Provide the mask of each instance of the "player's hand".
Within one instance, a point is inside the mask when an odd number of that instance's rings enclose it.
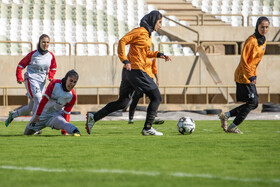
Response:
[[[29,126],[31,126],[35,124],[35,123],[40,121],[39,117],[41,116],[37,115],[36,115],[33,120],[29,123]]]
[[[156,80],[156,83],[159,88],[159,82],[160,81]]]
[[[22,81],[17,81],[18,84],[22,84],[24,82]]]
[[[165,59],[165,61],[171,61],[171,58],[169,56],[165,55],[161,55],[160,58]]]
[[[128,63],[125,65],[127,70],[130,71],[131,71],[131,65],[132,64]]]
[[[251,84],[255,85],[256,83],[256,79],[252,81]]]

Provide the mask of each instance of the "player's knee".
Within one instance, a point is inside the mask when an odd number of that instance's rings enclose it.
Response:
[[[24,135],[32,135],[36,132],[34,130],[30,129],[27,127],[26,126],[24,133]]]
[[[253,110],[257,108],[259,103],[257,99],[253,99],[255,100],[251,100],[249,104],[249,105],[252,111]]]

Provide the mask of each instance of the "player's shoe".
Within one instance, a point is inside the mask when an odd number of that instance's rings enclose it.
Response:
[[[63,128],[61,131],[61,135],[68,136],[69,135]]]
[[[86,122],[85,129],[86,129],[88,134],[91,134],[91,130],[95,122],[94,118],[94,114],[90,112],[87,112],[87,118],[86,116],[87,121]]]
[[[8,127],[11,122],[12,122],[14,118],[12,117],[13,111],[11,111],[10,110],[9,115],[5,122],[5,126]]]
[[[243,132],[241,131],[236,127],[229,129],[225,132],[238,134],[243,134]]]
[[[42,130],[40,130],[36,132],[32,135],[38,135],[42,134]]]
[[[79,131],[80,130],[76,129],[74,130],[72,135],[75,136],[81,136]]]
[[[145,130],[143,127],[142,134],[142,135],[146,136],[151,135],[160,136],[164,134],[162,133],[157,131],[153,128],[152,128],[148,130]]]
[[[155,124],[159,125],[164,123],[164,120],[159,119],[155,119],[153,123],[154,124]]]
[[[134,124],[134,121],[129,119],[128,124]]]
[[[221,128],[226,132],[227,132],[228,124],[228,120],[229,118],[225,115],[226,114],[222,112],[219,114],[219,118],[221,122]]]

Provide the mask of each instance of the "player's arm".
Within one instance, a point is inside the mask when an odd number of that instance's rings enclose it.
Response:
[[[248,77],[251,82],[255,80],[256,80],[256,78],[251,70],[250,66],[249,65],[251,62],[248,60],[251,58],[251,54],[254,49],[254,45],[252,41],[252,39],[248,39],[245,43],[242,53],[241,57],[243,62],[241,65],[242,65],[242,70],[243,68],[246,77]]]
[[[127,70],[131,70],[131,65],[126,55],[125,47],[128,43],[129,44],[135,39],[139,36],[139,34],[137,30],[138,29],[134,29],[128,33],[119,40],[118,47],[118,55],[121,62],[125,65]]]
[[[21,60],[18,65],[16,71],[16,75],[17,81],[19,84],[23,84],[22,83],[24,80],[22,76],[22,71],[26,66],[30,64],[32,56],[35,51],[33,51],[30,53]]]
[[[53,53],[50,52],[50,53],[52,56],[51,64],[49,70],[48,77],[49,81],[53,80],[54,78],[54,74],[55,76],[57,66],[55,56],[54,57]]]
[[[76,101],[77,96],[76,95],[74,91],[75,90],[72,90],[72,94],[73,96],[70,102],[65,105],[64,110],[64,115],[63,115],[66,121],[68,122],[70,121],[70,117],[71,111]]]

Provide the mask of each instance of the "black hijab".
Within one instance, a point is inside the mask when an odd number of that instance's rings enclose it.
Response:
[[[265,36],[260,34],[258,31],[258,26],[264,21],[268,21],[266,22],[270,23],[267,17],[261,16],[263,17],[260,17],[258,18],[255,30],[255,33],[254,34],[257,39],[259,45],[263,45],[265,43],[266,39],[266,38]]]
[[[43,50],[40,46],[40,41],[44,38],[46,37],[50,39],[48,35],[44,34],[42,34],[39,39],[39,42],[37,46],[37,50],[38,50],[40,54],[44,55],[49,52],[47,51],[49,50]]]
[[[72,90],[67,90],[66,85],[66,81],[69,76],[74,77],[76,77],[78,81],[79,77],[78,73],[74,70],[71,70],[67,72],[65,76],[62,80],[62,87],[65,92],[69,92]]]
[[[155,11],[152,11],[148,14],[147,14],[142,18],[140,22],[140,26],[145,28],[149,33],[149,36],[151,36],[151,34],[154,30],[155,25],[158,20],[162,18],[162,14],[158,11],[154,10]]]

